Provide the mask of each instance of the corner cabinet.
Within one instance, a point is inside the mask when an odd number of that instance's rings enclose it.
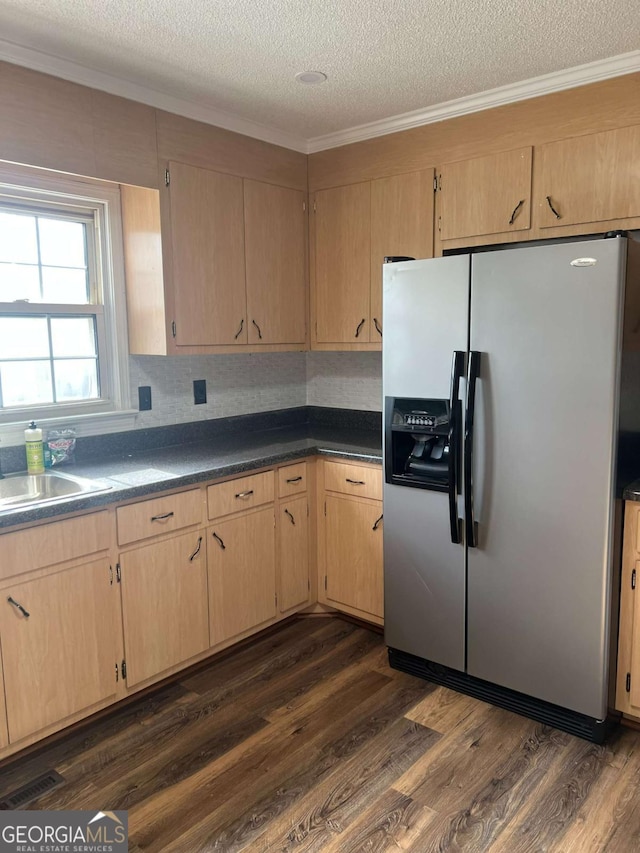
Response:
[[[307,221],[306,198],[303,192],[176,162],[169,162],[165,174],[165,186],[160,192],[137,187],[121,187],[130,351],[134,354],[184,354],[244,351],[299,350],[307,348]]]
[[[379,350],[381,346],[382,326],[382,265],[385,256],[404,255],[419,258],[431,257],[433,253],[433,171],[425,170],[316,192],[313,197],[310,229],[312,349],[341,350]]]

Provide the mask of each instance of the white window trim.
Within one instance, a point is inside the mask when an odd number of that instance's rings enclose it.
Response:
[[[106,352],[110,402],[98,401],[95,405],[82,403],[62,405],[50,416],[33,413],[42,429],[73,427],[79,437],[129,429],[134,427],[138,410],[131,407],[123,241],[122,234],[121,199],[118,185],[84,178],[75,178],[42,170],[0,163],[0,191],[18,198],[54,201],[62,196],[71,196],[78,202],[97,209],[100,220],[100,242],[98,246],[106,273],[103,277],[103,294]],[[23,443],[28,417],[23,412],[3,412],[0,416],[0,441],[4,447]]]

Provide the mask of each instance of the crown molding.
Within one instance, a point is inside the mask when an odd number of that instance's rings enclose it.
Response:
[[[205,123],[303,153],[307,153],[307,139],[204,105],[131,82],[110,74],[92,69],[78,63],[0,39],[0,60],[48,74],[82,85],[90,87]]]
[[[601,60],[500,87],[477,94],[449,101],[430,107],[406,113],[307,140],[307,150],[309,154],[417,127],[471,113],[579,86],[622,75],[640,71],[640,50]]]
[[[0,60],[52,75],[82,85],[87,86],[205,123],[303,153],[309,154],[405,130],[475,112],[635,72],[640,70],[640,50],[537,77],[425,108],[309,139],[270,127],[217,109],[168,94],[88,67],[72,61],[0,39]]]

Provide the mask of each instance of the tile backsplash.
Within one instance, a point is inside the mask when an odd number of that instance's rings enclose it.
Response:
[[[374,352],[330,352],[270,353],[163,357],[159,356],[131,356],[130,363],[132,406],[138,408],[138,386],[151,386],[152,410],[140,412],[136,419],[139,428],[159,426],[309,405],[375,411],[381,411],[381,354]],[[197,378],[206,380],[207,400],[205,404],[193,405],[193,381]]]

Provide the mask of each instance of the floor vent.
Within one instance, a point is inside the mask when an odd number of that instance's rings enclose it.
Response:
[[[0,810],[19,810],[29,803],[57,787],[65,781],[63,777],[55,771],[51,770],[22,786],[4,797],[0,801]]]

